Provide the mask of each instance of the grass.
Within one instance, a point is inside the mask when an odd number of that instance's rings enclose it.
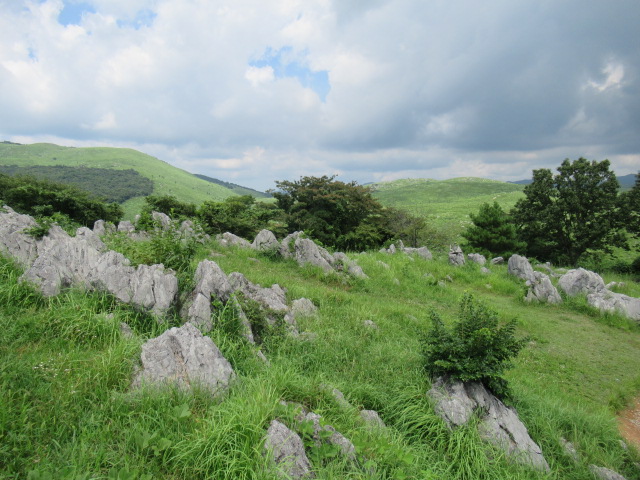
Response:
[[[614,411],[639,391],[640,381],[640,327],[621,318],[596,315],[580,298],[555,306],[525,304],[523,283],[507,275],[505,266],[490,266],[492,274],[484,275],[476,264],[453,268],[442,253],[432,261],[378,253],[352,254],[371,279],[353,280],[238,248],[223,249],[213,241],[190,253],[191,270],[203,257],[213,258],[227,274],[240,270],[250,281],[266,286],[277,283],[286,288],[288,300],[307,297],[319,307],[319,316],[299,320],[300,331],[315,332],[316,341],[300,341],[274,333],[266,337],[263,347],[271,365],[262,364],[239,335],[227,310],[214,312],[216,328],[209,334],[239,375],[228,395],[216,400],[201,391],[190,394],[174,390],[129,392],[129,385],[143,342],[180,321],[172,317],[165,325],[114,301],[108,295],[71,290],[48,300],[17,280],[21,273],[10,261],[0,260],[0,450],[0,478],[109,479],[275,479],[262,450],[262,440],[271,419],[286,417],[279,400],[300,403],[314,411],[355,443],[360,461],[353,463],[322,457],[314,465],[318,479],[590,479],[589,463],[610,467],[631,479],[640,477],[632,463],[638,456],[619,447]],[[507,376],[514,393],[513,403],[553,469],[547,476],[512,462],[480,440],[473,425],[450,432],[436,415],[425,394],[430,386],[423,369],[419,335],[430,327],[429,313],[435,309],[447,323],[456,317],[459,300],[468,291],[498,312],[502,320],[518,319],[518,334],[531,338]],[[361,423],[357,411],[361,408],[377,410],[389,428],[371,431]],[[573,442],[582,457],[577,465],[562,451],[560,436]],[[328,386],[340,389],[354,408],[343,407],[331,395]],[[132,327],[137,337],[128,340],[119,334],[119,324],[124,321]],[[379,329],[366,328],[363,320],[374,320]],[[145,244],[130,252],[140,256]]]
[[[428,217],[432,225],[438,229],[446,229],[453,237],[457,236],[471,223],[469,213],[476,213],[482,203],[492,203],[496,200],[505,211],[511,209],[519,199],[524,197],[523,192],[524,186],[510,183],[478,178],[464,177],[441,181],[428,179],[407,179],[373,184],[374,195],[383,205],[407,210],[414,215]]]
[[[173,195],[182,201],[198,204],[208,200],[221,201],[228,197],[238,195],[231,190],[220,185],[206,181],[156,158],[132,149],[102,147],[80,148],[66,147],[43,143],[28,145],[0,144],[0,163],[6,165],[32,166],[37,165],[49,166],[60,165],[115,169],[134,169],[143,176],[152,180],[154,184],[154,194]],[[124,202],[125,218],[131,220],[144,204],[144,197],[136,197]]]

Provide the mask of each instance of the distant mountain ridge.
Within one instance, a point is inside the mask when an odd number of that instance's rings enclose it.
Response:
[[[621,189],[625,190],[633,187],[635,183],[636,174],[627,174],[629,175],[617,176],[618,181],[620,184]],[[511,181],[507,183],[522,185],[528,185],[532,183],[533,179],[525,179],[523,180]]]
[[[269,193],[262,192],[246,187],[241,186],[234,183],[224,181],[204,175],[200,174],[193,174],[197,177],[208,182],[214,183],[222,186],[231,190],[239,195],[248,195],[253,196],[257,198],[270,198],[272,197]]]

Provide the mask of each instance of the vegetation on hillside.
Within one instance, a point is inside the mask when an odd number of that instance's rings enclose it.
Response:
[[[95,221],[101,219],[112,222],[117,222],[122,218],[123,212],[121,207],[116,203],[108,204],[86,192],[75,187],[29,177],[14,177],[0,173],[0,205],[8,205],[18,212],[32,215],[42,220],[52,219],[62,223],[64,218],[83,226],[92,227]]]
[[[31,176],[35,178],[43,179],[58,183],[72,185],[86,191],[92,192],[94,196],[103,198],[107,202],[122,203],[131,198],[150,195],[153,191],[153,182],[133,169],[117,170],[100,168],[74,167],[60,165],[52,166],[32,166],[0,165],[0,173],[15,176]]]
[[[473,224],[462,233],[462,237],[466,239],[466,243],[465,248],[470,248],[473,252],[482,254],[488,257],[494,257],[501,256],[506,259],[513,254],[523,252],[526,246],[524,242],[518,239],[515,224],[504,211],[496,201],[491,205],[487,203],[482,204],[477,214],[469,214]]]

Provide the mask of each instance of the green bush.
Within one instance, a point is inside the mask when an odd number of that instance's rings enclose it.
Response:
[[[441,318],[435,312],[430,315],[434,327],[422,338],[422,348],[426,369],[431,377],[448,376],[461,381],[480,381],[497,396],[504,397],[509,395],[507,382],[502,376],[503,372],[512,366],[511,361],[525,345],[528,339],[516,339],[515,334],[516,324],[515,319],[503,325],[499,325],[497,313],[488,309],[484,304],[475,301],[472,295],[465,293],[460,304],[459,320],[449,331]]]

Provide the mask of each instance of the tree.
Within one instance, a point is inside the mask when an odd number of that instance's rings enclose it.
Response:
[[[620,208],[622,220],[628,232],[635,236],[636,238],[640,238],[640,171],[636,176],[635,183],[631,190],[622,194],[620,200]]]
[[[352,249],[367,248],[385,241],[385,235],[378,221],[384,208],[373,198],[369,189],[354,182],[345,183],[335,180],[335,176],[310,177],[306,176],[297,181],[276,181],[277,191],[270,191],[276,199],[277,206],[284,211],[286,222],[290,230],[303,230],[310,236],[326,245],[339,248]]]
[[[512,366],[511,359],[516,357],[528,340],[515,338],[516,321],[513,320],[503,325],[499,324],[497,313],[478,302],[469,294],[465,294],[461,300],[458,320],[449,331],[443,321],[435,312],[431,314],[432,328],[422,339],[422,350],[426,370],[432,378],[448,375],[455,379],[463,381],[480,381],[496,395],[504,397],[509,394],[507,382],[503,377],[503,373]]]
[[[527,255],[557,263],[574,265],[587,250],[601,250],[609,253],[612,246],[626,246],[625,238],[622,232],[619,211],[618,192],[619,184],[614,173],[609,169],[610,165],[609,160],[591,161],[581,158],[574,161],[564,160],[554,177],[548,169],[534,170],[533,175],[533,183],[525,187],[524,191],[526,198],[519,200],[512,212],[518,231],[519,238],[527,244]]]
[[[518,240],[515,226],[508,216],[496,201],[491,205],[487,203],[482,204],[477,215],[469,214],[473,223],[462,235],[467,241],[467,245],[477,252],[489,257],[490,255],[508,257],[515,253],[520,253],[524,252],[526,246],[524,242]]]

